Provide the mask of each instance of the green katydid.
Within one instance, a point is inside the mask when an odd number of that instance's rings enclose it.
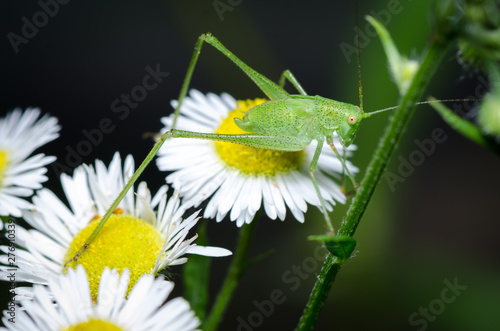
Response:
[[[304,149],[315,139],[318,143],[309,170],[316,193],[319,198],[322,210],[329,230],[333,233],[333,227],[329,218],[323,199],[320,194],[315,174],[318,160],[325,140],[341,162],[346,173],[356,187],[356,182],[347,167],[343,159],[333,144],[335,131],[343,147],[348,147],[352,142],[363,117],[362,104],[362,94],[360,94],[361,107],[317,96],[308,96],[293,74],[288,70],[283,72],[278,85],[251,68],[239,59],[211,34],[207,33],[200,36],[197,43],[179,99],[179,104],[176,108],[172,129],[164,134],[164,138],[194,138],[230,142],[259,148],[283,151],[299,151]],[[227,57],[252,79],[255,84],[265,93],[269,100],[249,110],[242,120],[235,119],[237,126],[249,134],[232,135],[174,130],[182,101],[186,94],[193,71],[204,42],[210,44]],[[291,82],[300,94],[288,94],[283,88],[286,79]]]
[[[336,132],[343,147],[348,147],[352,142],[363,119],[377,113],[396,108],[392,107],[364,114],[361,81],[359,88],[360,106],[345,103],[317,96],[308,96],[293,74],[288,70],[283,71],[278,85],[252,69],[233,54],[211,34],[207,33],[200,36],[196,44],[181,90],[174,116],[172,129],[162,135],[115,200],[103,217],[100,223],[73,258],[66,263],[65,267],[72,260],[76,261],[92,242],[125,195],[168,138],[193,138],[231,142],[254,147],[284,151],[297,151],[302,150],[310,144],[313,140],[317,140],[318,144],[309,168],[312,181],[319,199],[326,223],[332,235],[334,231],[314,174],[316,169],[318,160],[325,140],[331,147],[340,161],[347,175],[357,188],[356,181],[350,173],[343,159],[333,144],[333,134]],[[257,86],[266,94],[269,100],[249,110],[242,120],[237,120],[236,124],[249,134],[235,135],[229,135],[175,130],[175,127],[182,103],[187,93],[193,72],[204,42],[209,43],[227,57],[252,79]],[[286,80],[290,81],[300,94],[288,94],[283,87]],[[361,75],[358,64],[358,74]]]
[[[164,141],[169,138],[193,138],[232,142],[255,147],[285,151],[297,151],[302,150],[310,144],[314,139],[319,141],[309,169],[312,181],[321,204],[321,208],[330,231],[333,235],[333,227],[322,197],[314,174],[325,139],[340,160],[347,175],[356,187],[356,181],[349,171],[343,159],[333,144],[333,132],[337,133],[342,146],[347,147],[352,143],[362,119],[370,114],[363,114],[362,89],[360,85],[360,107],[318,96],[308,96],[293,74],[288,70],[284,71],[280,78],[279,85],[252,69],[233,54],[211,34],[207,33],[199,37],[183,83],[175,112],[172,129],[162,135],[102,218],[100,223],[86,241],[84,245],[66,265],[72,260],[77,261],[80,255],[86,250],[125,195],[161,147]],[[193,72],[204,42],[208,43],[225,55],[252,79],[257,86],[267,95],[269,101],[252,108],[242,120],[237,121],[237,126],[250,133],[242,135],[224,135],[175,130],[176,121],[184,98],[186,96]],[[300,94],[288,94],[283,88],[286,79],[291,82]],[[273,111],[273,121],[262,120],[266,113]]]

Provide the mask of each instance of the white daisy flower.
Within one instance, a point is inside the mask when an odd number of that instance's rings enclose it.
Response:
[[[0,216],[6,216],[21,217],[22,210],[31,208],[31,204],[22,198],[30,197],[36,189],[40,189],[47,178],[44,174],[48,170],[44,167],[55,160],[55,156],[46,156],[41,153],[28,158],[37,148],[57,138],[59,134],[60,127],[56,118],[45,115],[39,119],[40,112],[39,108],[29,108],[23,113],[20,109],[16,109],[0,120]]]
[[[48,281],[63,273],[64,263],[74,256],[97,225],[100,218],[107,210],[134,171],[134,162],[132,156],[127,156],[122,170],[120,155],[116,153],[107,169],[102,161],[96,160],[95,170],[92,166],[81,166],[75,169],[73,176],[61,175],[61,182],[69,207],[48,189],[39,190],[33,198],[33,210],[23,212],[24,219],[35,229],[27,230],[20,226],[15,229],[16,243],[21,249],[16,250],[17,264],[16,281],[47,285]],[[96,297],[100,275],[105,267],[116,268],[121,272],[126,268],[130,268],[131,278],[131,286],[145,273],[157,274],[166,267],[181,264],[187,261],[185,254],[197,254],[209,256],[226,256],[232,253],[224,248],[197,246],[194,242],[196,235],[186,240],[189,231],[198,221],[197,212],[183,220],[182,216],[187,208],[181,204],[177,193],[167,200],[167,187],[163,186],[153,198],[143,181],[138,186],[136,191],[130,190],[87,250],[82,254],[77,262],[71,262],[70,266],[83,265],[90,279],[93,296]],[[8,280],[9,268],[7,255],[0,255],[0,275],[3,280]],[[19,299],[31,294],[31,288],[19,287],[16,291]],[[0,246],[0,250],[7,254],[9,246]]]
[[[126,268],[120,276],[116,268],[111,271],[107,268],[103,271],[97,301],[92,298],[88,279],[83,267],[79,266],[76,270],[70,269],[66,275],[61,275],[57,278],[49,281],[48,287],[38,285],[34,285],[34,297],[32,301],[26,300],[22,302],[22,308],[16,305],[12,307],[16,314],[13,318],[8,309],[4,311],[2,321],[5,325],[0,330],[10,330],[14,331],[37,330],[57,331],[64,330],[125,330],[132,331],[195,330],[200,324],[189,304],[186,300],[180,297],[170,300],[163,304],[174,287],[174,283],[160,279],[155,280],[153,275],[147,274],[141,277],[128,296],[129,278],[129,272]]]
[[[165,180],[179,190],[184,204],[197,207],[206,199],[211,198],[204,212],[204,218],[215,218],[219,222],[229,213],[231,221],[236,221],[237,226],[250,223],[263,203],[267,215],[272,219],[284,220],[287,206],[297,220],[303,222],[308,203],[320,207],[321,205],[309,174],[309,168],[317,144],[315,140],[301,152],[284,152],[250,147],[232,143],[180,138],[173,138],[166,141],[158,153],[157,164],[161,171],[173,171]],[[219,96],[211,93],[204,95],[196,90],[190,90],[190,97],[185,97],[175,129],[197,132],[233,134],[242,134],[247,133],[234,124],[234,117],[242,118],[245,111],[267,100],[264,99],[237,101],[225,92]],[[343,171],[342,165],[330,147],[325,144],[318,162],[316,176],[321,194],[329,211],[336,202],[345,203],[346,198],[337,182],[332,178],[340,178]],[[161,119],[164,126],[162,134],[171,128],[173,120],[172,115]],[[335,145],[341,154],[344,150],[335,133]],[[351,174],[359,171],[350,162],[346,162]],[[346,151],[346,156],[350,155],[355,146],[351,145]],[[179,103],[175,100],[171,104],[175,109]]]

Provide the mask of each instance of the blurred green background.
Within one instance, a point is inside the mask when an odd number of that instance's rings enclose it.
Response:
[[[246,63],[273,80],[277,80],[284,69],[291,69],[308,93],[358,104],[358,80],[355,54],[346,59],[340,46],[343,42],[355,47],[355,15],[353,3],[344,1],[186,1],[71,2],[59,6],[58,13],[15,53],[7,37],[10,32],[21,34],[23,16],[30,20],[42,8],[35,2],[1,2],[0,9],[2,17],[0,115],[16,107],[35,106],[59,118],[62,125],[61,137],[38,151],[66,160],[66,146],[74,148],[85,138],[82,131],[98,128],[101,119],[110,118],[117,127],[81,162],[92,164],[97,157],[109,163],[114,152],[132,153],[138,163],[152,147],[152,141],[142,139],[143,132],[157,132],[162,126],[158,119],[171,113],[170,100],[177,98],[197,37],[203,32],[211,32]],[[416,142],[431,138],[434,129],[442,129],[447,138],[407,177],[391,186],[383,179],[356,233],[358,243],[356,257],[347,262],[339,274],[317,324],[317,330],[500,330],[500,252],[498,203],[500,199],[500,159],[456,134],[429,107],[421,106],[417,110],[388,169],[396,175],[403,159],[408,160],[417,147]],[[254,303],[269,300],[271,291],[278,289],[287,298],[253,330],[291,329],[295,327],[320,268],[313,258],[316,244],[306,240],[306,235],[324,232],[323,218],[315,208],[311,208],[304,225],[289,217],[285,222],[260,219],[251,249],[251,256],[273,249],[274,253],[251,268],[243,278],[221,326],[221,330],[236,330],[241,320],[247,320],[257,309]],[[358,1],[365,111],[371,111],[398,104],[398,93],[388,74],[386,60],[379,40],[372,36],[363,15],[377,14],[391,33],[401,52],[417,59],[430,37],[430,0]],[[228,93],[243,99],[264,96],[229,60],[206,44],[190,86],[203,92]],[[457,49],[453,48],[443,62],[426,94],[440,98],[481,97],[485,90],[478,72],[459,64]],[[147,66],[157,67],[170,75],[121,121],[110,109],[113,101],[143,82]],[[382,133],[389,113],[365,120],[355,141],[358,148],[353,161],[363,172]],[[237,235],[236,226],[225,219],[220,225],[210,220],[209,231],[212,244],[233,249]],[[225,274],[229,259],[213,259],[211,297],[215,294]],[[456,279],[464,288],[452,303],[442,303],[441,292]],[[163,183],[164,177],[153,164],[142,177],[154,191]],[[309,270],[298,283],[290,284],[282,279],[294,271],[294,265]],[[49,167],[47,187],[61,194],[56,171]],[[176,286],[175,295],[181,295],[181,267],[171,269]],[[332,217],[337,228],[348,207],[336,206]],[[425,324],[420,309],[429,309],[432,318]],[[6,294],[7,284],[1,282],[0,294]]]

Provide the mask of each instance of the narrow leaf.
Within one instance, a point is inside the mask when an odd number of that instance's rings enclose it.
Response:
[[[433,98],[429,98],[429,101],[433,101],[430,104],[440,115],[443,119],[446,122],[455,130],[457,131],[467,138],[475,142],[480,145],[489,149],[495,153],[500,154],[500,145],[496,144],[493,140],[488,137],[483,135],[478,127],[472,123],[467,120],[462,118],[456,114],[450,109],[437,101],[437,100]]]
[[[337,257],[340,262],[343,262],[349,258],[354,250],[356,244],[356,240],[349,236],[340,236],[318,235],[313,236],[308,237],[309,240],[322,241],[325,243],[325,247],[335,256]]]

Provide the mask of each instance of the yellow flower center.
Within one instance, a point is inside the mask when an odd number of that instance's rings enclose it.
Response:
[[[124,330],[120,327],[119,327],[114,324],[107,321],[92,319],[88,320],[90,321],[83,322],[63,329],[60,331],[93,331],[97,330],[102,331],[122,331]]]
[[[295,152],[290,152],[267,149],[248,146],[227,142],[222,142],[216,141],[216,150],[221,159],[229,166],[239,169],[243,174],[275,176],[278,173],[298,169],[305,154],[303,151]],[[253,107],[267,101],[266,99],[256,99],[254,100],[238,101],[236,109],[229,113],[228,117],[223,120],[220,126],[215,132],[219,134],[249,134],[247,132],[238,127],[233,119],[238,118],[242,119],[246,112]]]
[[[0,185],[1,187],[3,177],[4,177],[5,170],[8,163],[7,151],[5,150],[0,150]]]
[[[144,220],[134,217],[113,213],[87,250],[80,257],[78,262],[73,261],[68,265],[74,268],[79,264],[83,266],[88,276],[92,299],[96,301],[101,274],[106,266],[111,269],[116,268],[120,274],[127,267],[130,271],[130,279],[128,291],[130,291],[139,278],[144,274],[153,272],[156,261],[162,250],[164,243],[160,232]],[[64,261],[68,260],[75,255],[98,224],[100,220],[92,220],[73,240],[66,254]]]

